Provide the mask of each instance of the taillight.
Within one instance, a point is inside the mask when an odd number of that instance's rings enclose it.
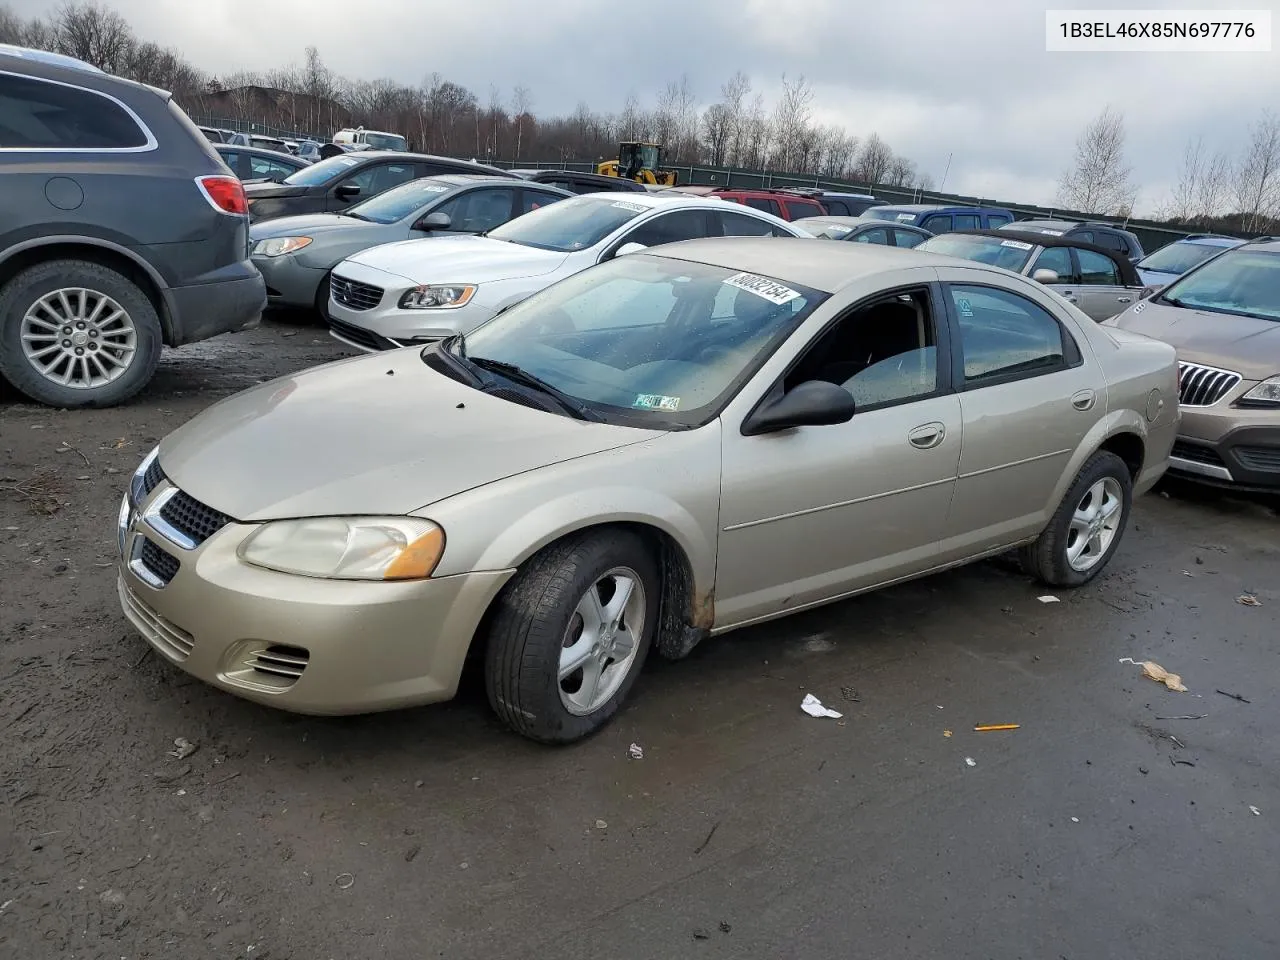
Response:
[[[213,207],[220,212],[231,215],[246,215],[248,207],[243,185],[234,176],[214,175],[197,178],[195,182],[201,192]]]

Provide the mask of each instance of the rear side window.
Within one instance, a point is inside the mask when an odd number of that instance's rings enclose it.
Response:
[[[743,202],[750,207],[781,217],[781,211],[778,203],[772,199],[747,197]]]
[[[837,200],[825,200],[825,205],[829,214],[836,216],[849,216],[854,215],[843,201]]]
[[[1122,238],[1112,233],[1102,233],[1097,235],[1095,242],[1099,246],[1116,251],[1116,252],[1127,253],[1127,246]]]
[[[120,103],[102,94],[76,87],[8,74],[0,74],[0,149],[107,150],[140,150],[153,145],[149,135]]]
[[[788,200],[786,204],[789,214],[788,220],[795,220],[807,217],[820,216],[826,215],[824,209],[816,203],[805,201],[800,201]]]
[[[977,229],[980,225],[980,218],[978,215],[958,214],[953,217],[954,229],[959,230]]]
[[[1062,329],[1054,318],[1040,306],[1014,293],[989,287],[955,285],[949,289],[958,322],[963,356],[963,368],[966,385],[972,387],[1057,371],[1067,366]]]
[[[730,211],[719,211],[714,214],[720,219],[724,236],[775,236],[773,225],[759,218]]]

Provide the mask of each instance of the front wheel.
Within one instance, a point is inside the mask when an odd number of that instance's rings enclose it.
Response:
[[[1087,460],[1045,530],[1036,541],[1021,550],[1021,559],[1024,570],[1030,575],[1050,586],[1069,587],[1082,585],[1098,575],[1117,549],[1127,524],[1132,502],[1132,480],[1128,468],[1120,458],[1108,451],[1099,451]]]
[[[516,732],[540,742],[567,743],[586,737],[604,726],[620,707],[639,674],[658,625],[660,578],[657,564],[643,540],[629,532],[616,530],[585,534],[551,546],[528,562],[500,595],[487,637],[485,678],[490,702],[497,715]]]

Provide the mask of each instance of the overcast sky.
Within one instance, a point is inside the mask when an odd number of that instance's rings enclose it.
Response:
[[[143,38],[178,48],[199,67],[215,74],[268,69],[301,59],[304,46],[315,43],[327,65],[346,76],[416,84],[433,71],[470,88],[484,101],[491,83],[508,95],[520,83],[532,90],[535,114],[569,112],[582,100],[603,113],[618,110],[630,92],[651,104],[665,84],[685,73],[703,106],[717,100],[722,81],[741,68],[769,98],[783,76],[805,75],[815,89],[815,116],[863,136],[874,131],[940,181],[953,153],[946,189],[1012,201],[1050,203],[1081,128],[1109,102],[1126,116],[1129,158],[1141,188],[1138,211],[1148,211],[1168,194],[1189,134],[1237,154],[1242,149],[1249,123],[1278,100],[1280,54],[1046,53],[1043,18],[1046,7],[1131,9],[1142,1],[920,0],[653,0],[621,4],[598,0],[466,0],[199,0],[108,0]],[[1181,4],[1148,2],[1150,8],[1270,9],[1280,30],[1280,0],[1187,0]],[[28,16],[46,13],[50,0],[7,0],[16,11]]]

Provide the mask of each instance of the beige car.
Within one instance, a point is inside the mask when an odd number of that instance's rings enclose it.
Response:
[[[462,337],[327,365],[251,389],[215,405],[163,440],[136,473],[120,511],[120,597],[125,613],[159,653],[195,676],[234,694],[292,711],[327,714],[371,711],[450,699],[468,653],[483,658],[491,706],[512,729],[539,741],[570,742],[600,728],[625,700],[649,652],[679,659],[699,640],[1018,547],[1029,573],[1056,587],[1078,586],[1098,574],[1118,547],[1134,497],[1165,472],[1178,414],[1174,350],[1140,335],[1105,330],[1035,282],[1000,270],[900,249],[788,239],[729,238],[681,243],[620,257],[557,283]]]
[[[1181,424],[1170,465],[1173,471],[1210,484],[1272,492],[1280,490],[1280,239],[1249,242],[1217,254],[1111,320],[1111,324],[1164,340],[1176,348],[1180,360]]]

